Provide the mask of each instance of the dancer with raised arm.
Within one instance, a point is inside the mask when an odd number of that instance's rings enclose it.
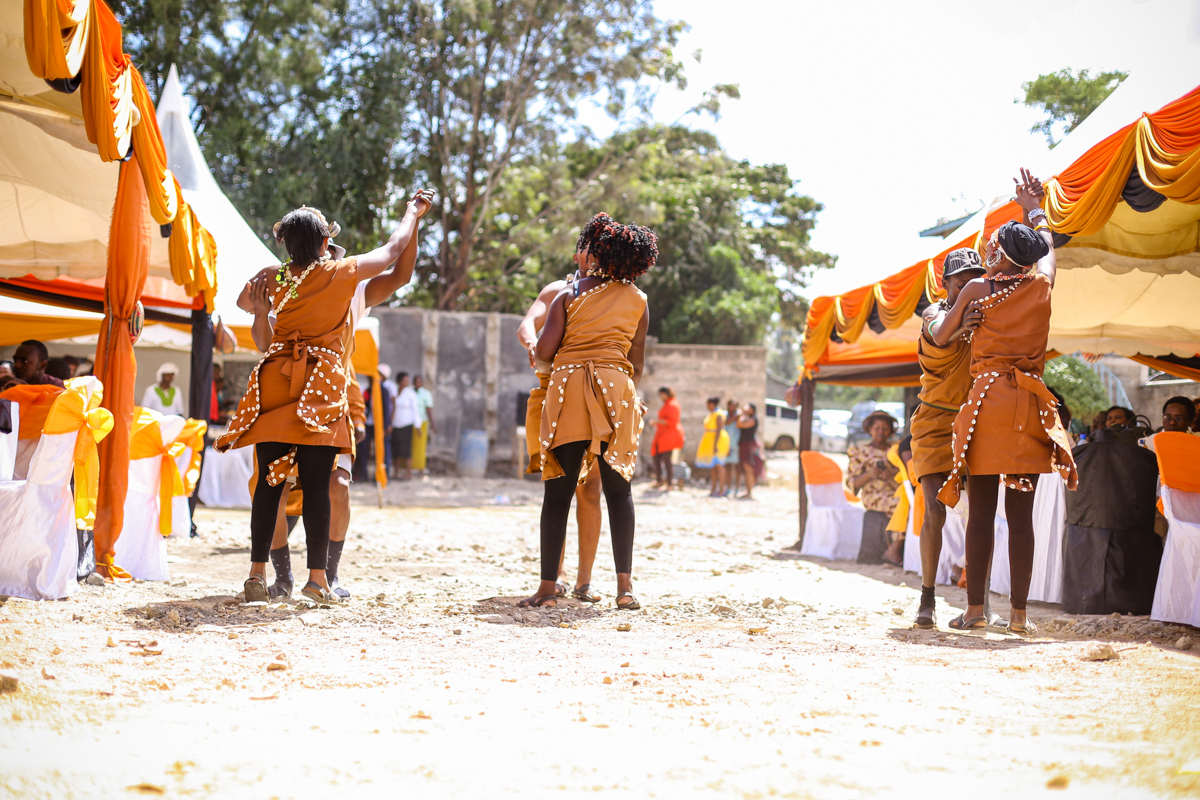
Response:
[[[258,274],[268,280],[275,321],[268,350],[253,372],[228,432],[216,441],[218,452],[255,444],[258,475],[251,512],[251,569],[244,586],[246,602],[266,602],[269,598],[265,573],[285,480],[295,467],[307,491],[303,514],[308,546],[309,579],[301,593],[313,601],[335,604],[341,600],[329,590],[326,574],[330,523],[329,482],[338,454],[351,452],[353,433],[348,412],[349,377],[345,364],[351,304],[360,281],[376,277],[401,256],[431,200],[422,193],[410,203],[406,215],[386,245],[364,255],[334,260],[330,255],[329,240],[341,230],[318,211],[305,206],[287,214],[274,228],[274,236],[285,246],[291,261]],[[251,280],[239,298],[238,305],[250,311]]]
[[[584,276],[554,297],[535,349],[536,360],[552,363],[540,424],[539,445],[545,491],[541,519],[541,583],[536,594],[520,602],[523,607],[557,605],[555,582],[572,500],[579,476],[598,468],[608,508],[617,580],[617,608],[637,611],[641,606],[632,592],[632,558],[635,524],[631,486],[643,422],[644,405],[636,393],[644,367],[645,340],[649,319],[646,296],[632,283],[657,262],[656,236],[647,228],[620,225],[603,213],[592,220],[578,249],[586,268]]]
[[[924,495],[925,513],[919,536],[922,571],[921,599],[915,623],[916,628],[933,628],[936,624],[935,578],[942,547],[942,532],[946,517],[946,508],[937,497],[953,466],[952,430],[955,419],[971,388],[971,342],[973,330],[982,318],[982,312],[973,307],[966,311],[959,329],[952,332],[948,343],[941,347],[932,340],[932,332],[941,327],[948,312],[956,302],[963,287],[971,280],[983,276],[984,268],[979,254],[971,248],[959,248],[948,254],[943,263],[942,283],[947,297],[925,309],[921,334],[917,344],[918,360],[922,371],[919,404],[911,419],[912,457],[909,470]]]
[[[1016,198],[1034,227],[1017,222],[1004,223],[988,240],[985,258],[986,276],[969,282],[932,336],[935,344],[945,347],[963,323],[968,309],[975,303],[984,315],[973,335],[972,388],[954,423],[953,461],[950,475],[938,496],[950,508],[958,503],[965,473],[970,502],[966,537],[968,608],[949,625],[958,630],[985,628],[988,622],[983,613],[985,578],[994,543],[994,522],[1000,479],[1004,479],[1009,536],[1012,611],[1008,631],[1026,636],[1037,632],[1027,617],[1026,604],[1033,563],[1034,540],[1033,519],[1034,494],[1039,474],[1058,473],[1074,491],[1078,481],[1070,444],[1057,413],[1057,401],[1042,380],[1046,357],[1056,263],[1050,228],[1036,198],[1041,184],[1023,168],[1017,186]]]

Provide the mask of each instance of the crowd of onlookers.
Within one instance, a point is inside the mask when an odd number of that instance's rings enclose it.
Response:
[[[875,411],[864,420],[863,428],[871,438],[868,443],[849,446],[846,485],[861,501],[865,510],[862,543],[858,559],[860,563],[888,563],[898,567],[902,566],[905,534],[903,525],[893,518],[900,501],[897,477],[911,459],[911,436],[905,436],[897,445],[891,442],[899,423],[884,411]],[[1097,438],[1098,431],[1105,430],[1121,441],[1135,445],[1153,432],[1174,431],[1200,435],[1200,398],[1172,397],[1164,403],[1159,427],[1153,428],[1145,417],[1138,417],[1133,410],[1117,405],[1094,415],[1089,429],[1080,434],[1071,433],[1072,413],[1060,394],[1051,388],[1058,401],[1058,412],[1064,428],[1076,446]],[[1159,526],[1160,535],[1165,533],[1165,527]]]
[[[51,358],[44,343],[36,340],[26,340],[17,346],[12,359],[0,361],[0,392],[17,385],[51,385],[62,387],[65,381],[75,377],[80,377],[92,374],[93,366],[92,362],[86,358],[81,359],[70,355]]]
[[[429,474],[427,457],[429,436],[436,431],[433,394],[424,384],[422,376],[400,371],[393,377],[390,365],[380,364],[379,369],[383,418],[384,463],[389,470],[390,477],[400,480],[409,480],[414,475],[425,476]],[[355,462],[355,481],[368,479],[368,464],[374,465],[375,428],[377,423],[373,409],[372,393],[376,390],[369,377],[359,376],[359,380],[366,409],[365,438],[358,444],[359,452]]]
[[[714,395],[706,400],[707,411],[695,459],[696,468],[709,470],[710,496],[752,499],[753,488],[765,475],[756,405],[752,402],[743,404],[731,398],[723,406],[721,397]],[[652,423],[655,427],[651,451],[655,480],[654,487],[668,492],[672,487],[683,488],[686,470],[677,468],[686,439],[681,420],[681,409],[674,391],[665,385],[657,391],[661,405]]]

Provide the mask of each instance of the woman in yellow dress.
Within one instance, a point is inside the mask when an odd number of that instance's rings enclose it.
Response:
[[[726,411],[720,407],[720,396],[710,396],[706,402],[709,414],[704,418],[704,432],[698,446],[696,457],[696,467],[710,469],[710,478],[711,486],[710,497],[722,497],[726,490],[726,479],[724,465],[730,453],[730,438],[726,428]]]

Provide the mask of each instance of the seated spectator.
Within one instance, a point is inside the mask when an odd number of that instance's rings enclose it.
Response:
[[[49,358],[47,348],[42,342],[35,340],[26,340],[17,347],[13,357],[13,367],[15,375],[29,385],[53,385],[63,389],[63,381],[58,378],[46,374],[46,369]]]
[[[1187,432],[1191,430],[1196,418],[1196,409],[1192,401],[1185,397],[1177,396],[1169,399],[1165,402],[1162,412],[1162,431]]]
[[[862,500],[866,512],[863,519],[862,540],[857,563],[879,564],[884,562],[884,555],[890,543],[886,528],[897,503],[895,477],[898,471],[888,460],[889,441],[895,430],[896,421],[884,411],[875,411],[863,421],[863,430],[872,436],[868,444],[851,446],[848,452],[847,486]]]
[[[1106,428],[1126,427],[1132,424],[1135,420],[1135,413],[1130,409],[1114,405],[1107,410],[1106,415]]]
[[[1200,432],[1200,397],[1193,400],[1195,414],[1192,429],[1193,431]]]
[[[4,379],[6,377],[14,377],[15,373],[12,361],[6,360],[0,360],[0,379]]]
[[[48,360],[45,369],[46,374],[62,381],[70,380],[73,376],[72,370],[67,361],[63,358],[56,357]]]

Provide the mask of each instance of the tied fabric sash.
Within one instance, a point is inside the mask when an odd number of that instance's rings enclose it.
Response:
[[[1057,400],[1041,379],[1027,374],[1013,367],[1009,374],[1015,385],[1026,391],[1019,392],[1014,413],[1014,429],[1018,431],[1024,431],[1030,408],[1031,397],[1035,396],[1040,400],[1055,408],[1057,407]]]
[[[594,362],[589,360],[584,367],[585,379],[588,385],[588,390],[584,394],[591,430],[591,438],[589,446],[589,453],[598,457],[601,453],[601,442],[603,437],[613,432],[613,428],[607,417],[601,398],[597,393],[597,386],[601,383],[595,372]],[[585,470],[581,474],[581,480],[587,475]]]
[[[42,434],[53,435],[77,432],[73,454],[75,491],[75,513],[77,528],[91,529],[94,524],[98,494],[99,468],[97,445],[113,428],[114,420],[111,411],[99,407],[103,396],[102,386],[98,379],[90,376],[67,381],[65,389],[58,395],[46,416]]]
[[[299,398],[304,386],[305,378],[308,373],[308,342],[300,339],[298,330],[292,334],[285,342],[285,347],[290,344],[292,348],[292,358],[281,366],[281,373],[290,379],[289,386],[289,395],[294,398]]]

